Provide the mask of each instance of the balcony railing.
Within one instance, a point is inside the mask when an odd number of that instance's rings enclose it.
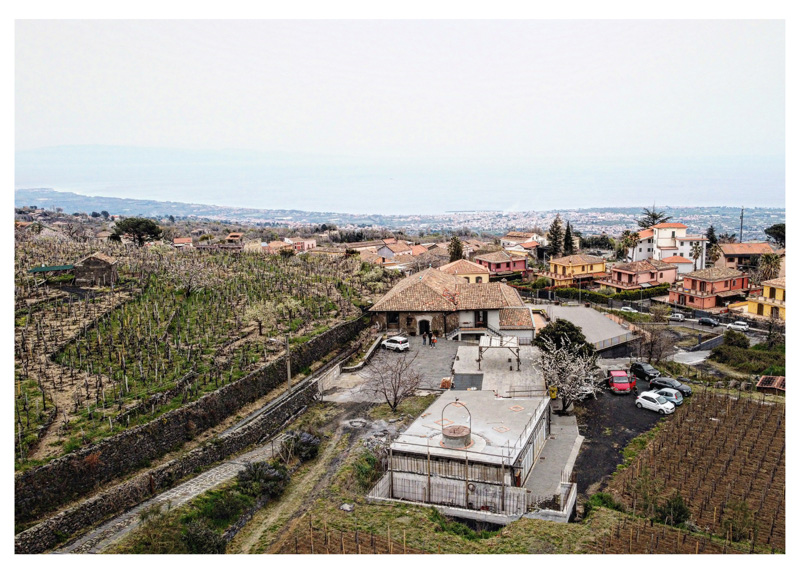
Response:
[[[758,296],[752,299],[756,300],[755,301],[768,304],[779,306],[785,306],[785,300],[781,300],[777,298],[772,298],[764,296]]]

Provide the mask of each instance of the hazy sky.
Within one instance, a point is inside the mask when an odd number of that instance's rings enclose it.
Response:
[[[58,145],[99,144],[202,149],[231,148],[383,158],[520,160],[545,156],[782,156],[784,152],[784,22],[762,21],[18,21],[16,25],[16,150]]]

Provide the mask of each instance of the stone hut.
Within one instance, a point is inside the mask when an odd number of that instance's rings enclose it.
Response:
[[[75,284],[83,286],[100,285],[109,285],[118,281],[118,275],[116,265],[118,261],[111,257],[99,252],[93,254],[77,262],[74,266]]]

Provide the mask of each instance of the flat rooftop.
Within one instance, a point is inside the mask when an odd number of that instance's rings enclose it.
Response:
[[[494,464],[513,464],[526,442],[536,421],[542,412],[546,412],[549,399],[542,397],[513,399],[496,397],[491,391],[451,391],[445,392],[433,403],[391,445],[392,450],[427,455],[428,450],[432,456],[445,457],[462,460],[467,456],[470,461]],[[472,445],[465,449],[451,449],[442,447],[442,428],[451,425],[470,426],[470,414]],[[464,406],[449,406],[444,413],[444,423],[442,413],[444,407],[457,400]]]
[[[551,321],[557,318],[569,321],[582,329],[587,341],[592,344],[596,344],[630,333],[630,330],[623,327],[596,310],[582,306],[559,306],[554,305],[546,307]]]
[[[453,365],[453,371],[456,377],[457,384],[459,375],[482,375],[482,380],[472,383],[481,390],[488,391],[493,391],[500,396],[511,396],[515,393],[521,395],[522,391],[545,390],[545,383],[540,371],[536,364],[539,358],[539,348],[532,346],[514,346],[510,348],[496,346],[484,349],[479,369],[478,359],[479,355],[479,346],[459,346]],[[520,365],[517,371],[516,351],[519,350]]]

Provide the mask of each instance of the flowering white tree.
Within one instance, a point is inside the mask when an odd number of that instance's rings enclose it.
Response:
[[[562,409],[565,413],[574,402],[590,395],[596,398],[596,394],[600,389],[599,383],[600,371],[596,364],[597,356],[587,354],[565,337],[561,347],[557,347],[550,338],[544,338],[541,350],[540,365],[543,377],[547,386],[557,388],[558,397],[562,400]]]

